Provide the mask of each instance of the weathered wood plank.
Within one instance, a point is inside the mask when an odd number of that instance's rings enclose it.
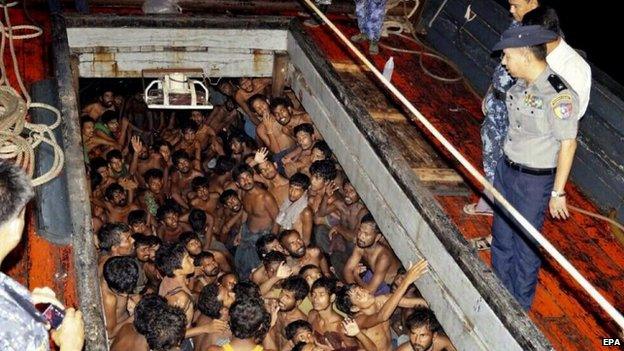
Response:
[[[413,170],[416,174],[420,181],[425,182],[431,182],[454,183],[462,183],[463,179],[455,170],[447,168],[413,168]]]

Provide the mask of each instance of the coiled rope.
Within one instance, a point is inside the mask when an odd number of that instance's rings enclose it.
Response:
[[[61,121],[61,114],[59,110],[51,105],[32,101],[21,77],[14,45],[14,40],[22,40],[31,39],[41,36],[43,32],[42,28],[34,25],[20,25],[12,26],[10,21],[9,8],[18,5],[16,1],[8,3],[0,1],[0,6],[3,10],[4,21],[0,20],[0,155],[1,159],[11,159],[27,173],[32,179],[34,175],[35,163],[34,149],[42,143],[49,145],[53,150],[53,163],[49,170],[32,180],[32,185],[37,186],[43,184],[53,179],[61,172],[64,162],[64,155],[52,131],[59,126]],[[26,118],[28,111],[33,108],[40,108],[48,110],[55,114],[55,120],[51,125],[31,123]],[[14,72],[21,94],[10,86],[4,61],[4,54],[8,42]],[[18,35],[14,31],[27,32]]]

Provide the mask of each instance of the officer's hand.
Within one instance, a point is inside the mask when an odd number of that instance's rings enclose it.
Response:
[[[565,196],[561,197],[554,197],[550,199],[549,206],[550,213],[553,218],[560,219],[566,219],[570,216],[567,208],[566,201],[566,197]]]

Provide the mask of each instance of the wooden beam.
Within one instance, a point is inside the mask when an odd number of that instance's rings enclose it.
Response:
[[[455,170],[447,168],[422,168],[418,167],[413,169],[420,181],[425,182],[457,183],[463,182],[463,179]]]
[[[287,70],[289,62],[289,57],[286,51],[280,52],[275,52],[273,60],[272,89],[272,97],[280,97],[283,95],[284,89],[286,82],[286,78]]]
[[[380,121],[399,122],[404,122],[408,120],[405,115],[399,111],[394,109],[388,110],[370,110],[368,111],[375,121],[382,122]]]

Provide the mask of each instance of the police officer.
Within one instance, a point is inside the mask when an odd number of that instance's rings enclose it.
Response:
[[[494,186],[536,229],[541,230],[544,222],[544,212],[548,205],[552,217],[564,219],[568,217],[564,187],[570,171],[576,147],[579,101],[577,94],[558,76],[552,71],[546,62],[546,43],[556,38],[558,34],[536,25],[508,29],[492,50],[503,50],[502,64],[517,81],[506,94],[506,104],[509,120],[509,128],[504,144],[504,155],[497,165]],[[534,297],[540,261],[534,240],[522,232],[509,216],[500,211],[495,211],[492,229],[493,239],[491,248],[493,269],[505,286],[526,310],[530,308]]]

